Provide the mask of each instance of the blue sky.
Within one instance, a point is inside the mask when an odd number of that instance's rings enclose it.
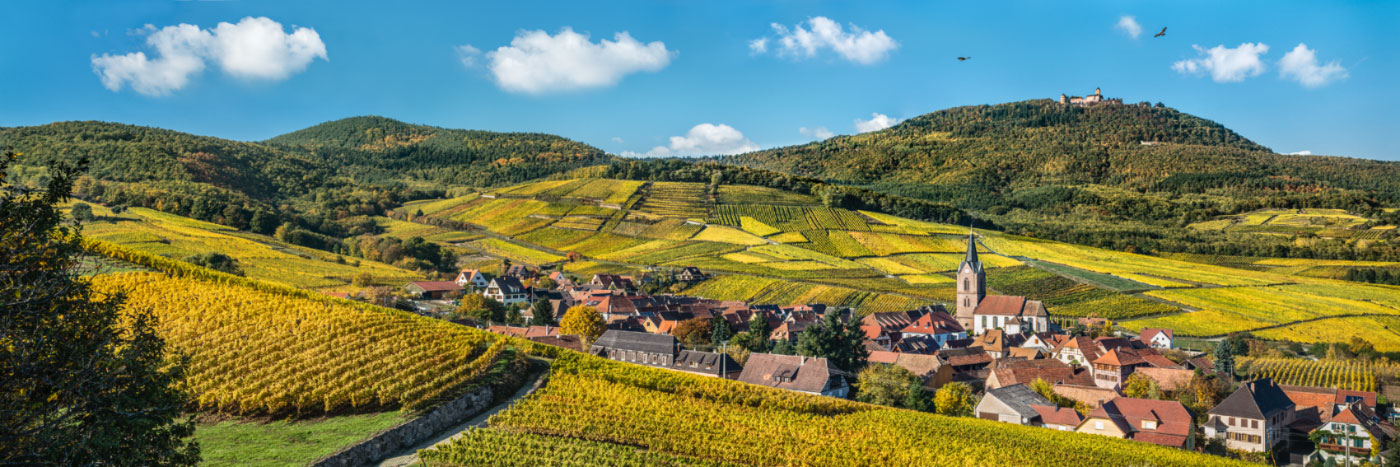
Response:
[[[1400,125],[1400,42],[1393,36],[1400,2],[904,2],[688,1],[592,2],[293,2],[237,0],[103,2],[5,1],[0,9],[0,126],[32,125],[64,120],[117,121],[242,140],[259,140],[332,119],[371,114],[444,127],[556,133],[620,154],[683,154],[738,151],[800,143],[831,134],[855,134],[858,118],[866,129],[947,107],[1083,94],[1100,85],[1110,97],[1159,102],[1221,123],[1275,150],[1400,160],[1400,149],[1389,140]],[[1142,28],[1136,39],[1118,23],[1128,15]],[[1166,37],[1150,37],[1163,26],[1169,27]],[[767,37],[761,54],[752,43]]]

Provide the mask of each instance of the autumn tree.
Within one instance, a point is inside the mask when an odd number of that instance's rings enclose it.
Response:
[[[1061,407],[1073,407],[1075,402],[1056,393],[1052,384],[1040,378],[1036,378],[1029,386],[1032,390],[1039,394],[1043,397]]]
[[[709,344],[713,327],[709,320],[697,317],[678,323],[671,334],[687,346],[695,346],[703,344]]]
[[[1145,399],[1161,399],[1161,393],[1159,384],[1156,380],[1140,372],[1135,372],[1128,377],[1124,382],[1123,393],[1126,397]]]
[[[560,334],[567,335],[579,335],[585,346],[589,345],[606,331],[606,325],[601,314],[595,308],[585,305],[577,305],[568,309],[560,323]]]
[[[857,379],[858,388],[856,399],[863,402],[894,407],[904,407],[909,400],[911,390],[922,392],[921,382],[918,376],[905,368],[889,364],[873,364],[867,366],[859,372]]]
[[[507,318],[507,308],[499,302],[489,297],[479,294],[467,294],[461,298],[457,311],[459,315],[468,317],[481,322],[505,322]]]
[[[934,404],[937,413],[950,416],[972,416],[976,403],[972,388],[966,384],[954,381],[946,384],[935,393]]]
[[[194,419],[184,414],[191,397],[181,388],[187,361],[172,352],[156,332],[157,318],[148,309],[126,308],[124,295],[96,293],[77,272],[83,253],[79,228],[67,226],[58,205],[68,201],[75,177],[87,166],[86,158],[74,165],[50,164],[48,180],[39,188],[15,185],[7,176],[18,154],[7,151],[0,160],[0,316],[0,447],[0,465],[193,465],[199,461],[199,448],[193,441]]]

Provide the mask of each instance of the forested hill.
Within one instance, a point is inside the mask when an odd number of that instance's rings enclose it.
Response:
[[[310,154],[333,166],[357,169],[357,177],[373,179],[391,179],[404,177],[441,184],[487,186],[516,183],[579,167],[610,162],[612,158],[598,148],[553,135],[538,133],[506,133],[452,129],[409,124],[382,117],[366,116],[348,118],[324,123],[267,140],[268,145]]]
[[[49,161],[74,161],[86,157],[91,165],[74,190],[80,198],[112,205],[138,206],[265,233],[283,222],[293,222],[314,232],[343,237],[347,230],[333,225],[335,220],[354,216],[379,214],[405,200],[444,195],[444,191],[455,186],[489,187],[514,184],[586,166],[603,164],[615,159],[599,149],[556,136],[533,133],[503,133],[446,129],[408,124],[380,117],[357,117],[325,123],[263,142],[241,142],[148,127],[92,121],[54,123],[41,126],[0,128],[0,148],[23,153],[14,173],[21,183],[39,183],[46,177],[44,167]]]
[[[1164,107],[1143,104],[1071,106],[1043,99],[995,105],[957,107],[916,117],[884,130],[722,158],[724,162],[863,185],[974,207],[993,207],[1013,192],[1041,186],[1099,184],[1138,191],[1199,192],[1225,188],[1236,189],[1300,191],[1334,188],[1381,191],[1392,198],[1400,189],[1400,164],[1338,157],[1280,155],[1214,122]]]

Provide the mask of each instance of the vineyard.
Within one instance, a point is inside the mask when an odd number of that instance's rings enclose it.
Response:
[[[148,253],[180,259],[195,255],[216,252],[235,258],[243,272],[250,278],[273,280],[305,288],[336,289],[349,285],[357,274],[368,273],[378,282],[396,286],[419,277],[417,273],[378,262],[360,259],[358,266],[337,260],[336,254],[287,244],[270,237],[240,231],[227,227],[142,208],[130,208],[119,215],[100,205],[91,205],[93,213],[103,219],[85,224],[83,233],[85,237],[117,244]]]
[[[616,455],[617,465],[720,465],[724,462],[760,466],[886,466],[927,465],[931,460],[950,465],[1230,465],[1230,460],[1128,440],[1089,436],[967,418],[955,418],[887,408],[620,363],[571,353],[556,359],[548,386],[489,419],[489,429],[470,432],[465,439],[421,455],[432,465],[522,465],[584,465],[591,455]],[[1046,455],[1046,446],[1054,446],[1054,455]],[[495,458],[482,457],[487,453],[501,453]],[[763,449],[752,449],[759,439]]]
[[[640,211],[662,216],[685,218],[705,218],[709,212],[708,191],[705,185],[697,183],[663,182],[655,182],[647,188],[638,206]]]
[[[483,332],[400,312],[314,301],[233,285],[148,273],[99,275],[92,280],[96,290],[108,293],[127,292],[126,309],[150,309],[157,318],[157,331],[172,347],[190,357],[186,383],[201,409],[233,414],[283,416],[425,408],[463,393],[500,359],[512,356],[504,340]]]
[[[1242,373],[1261,378],[1270,378],[1282,384],[1342,389],[1360,391],[1377,391],[1377,377],[1392,379],[1400,375],[1400,364],[1392,363],[1375,363],[1358,360],[1308,360],[1292,358],[1261,358],[1241,357],[1237,363],[1237,367]]]

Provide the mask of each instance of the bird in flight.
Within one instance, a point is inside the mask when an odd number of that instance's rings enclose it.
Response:
[[[1154,35],[1153,37],[1161,37],[1165,36],[1166,31],[1168,27],[1163,27],[1161,31]]]
[[[971,58],[973,58],[969,56],[961,56],[957,57],[957,60],[961,61],[965,61]]]

